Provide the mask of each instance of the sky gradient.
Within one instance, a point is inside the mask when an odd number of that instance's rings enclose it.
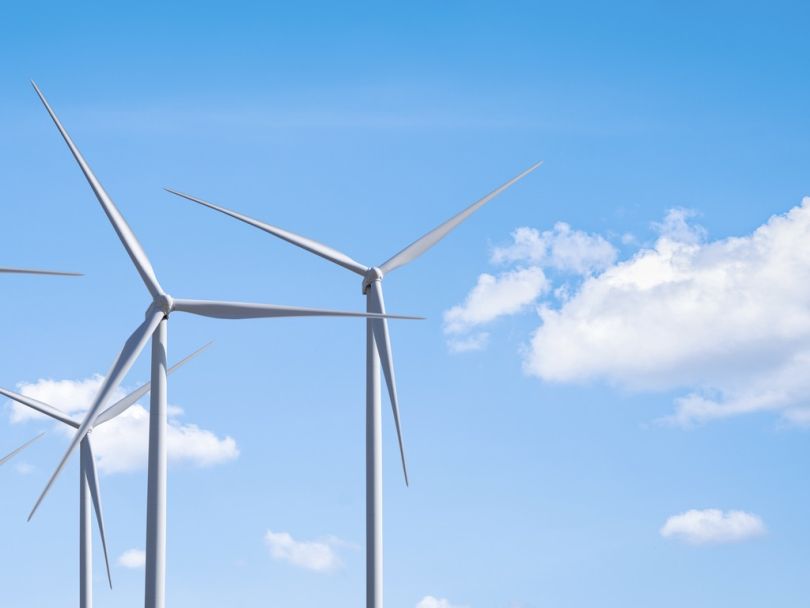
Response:
[[[348,309],[364,308],[358,277],[253,229],[163,192],[171,186],[322,241],[369,265],[380,263],[443,220],[538,160],[546,164],[475,215],[434,250],[386,279],[386,304],[390,312],[425,315],[427,321],[391,324],[411,487],[404,488],[388,403],[384,399],[385,591],[389,608],[796,607],[806,605],[810,544],[805,360],[810,361],[810,209],[804,207],[810,135],[807,30],[810,12],[799,3],[512,3],[306,4],[201,2],[119,8],[87,3],[9,5],[0,25],[0,121],[5,231],[0,264],[86,272],[83,278],[0,276],[5,355],[0,383],[79,413],[149,302],[148,294],[31,86],[36,81],[146,249],[162,285],[175,297],[233,299]],[[364,323],[356,319],[220,321],[178,316],[171,327],[171,362],[213,339],[214,346],[170,378],[169,402],[174,408],[169,488],[168,603],[173,606],[284,606],[349,608],[362,605],[364,589]],[[8,551],[0,571],[0,606],[73,606],[78,595],[77,462],[74,458],[31,524],[24,519],[66,445],[64,431],[4,405],[0,452],[6,453],[44,429],[47,436],[1,468],[0,522]],[[119,608],[142,606],[145,477],[142,407],[109,434],[99,464],[115,591],[104,588],[100,543],[96,542],[96,603]],[[123,384],[126,391],[149,379],[143,355]]]

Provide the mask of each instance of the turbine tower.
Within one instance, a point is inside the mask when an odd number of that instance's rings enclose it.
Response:
[[[90,434],[82,439],[80,446],[80,482],[79,523],[80,537],[79,562],[80,566],[79,603],[80,608],[92,608],[92,531],[91,508],[95,511],[96,519],[102,544],[108,581],[112,590],[112,585],[101,503],[98,478]],[[0,387],[1,394],[30,408],[74,428],[78,428],[82,422],[55,407],[30,397]],[[102,412],[97,418],[92,429],[122,414],[150,390],[150,383],[143,385]],[[167,373],[172,373],[208,347],[210,342],[174,365]],[[0,464],[4,463],[43,435],[42,433],[0,460]]]
[[[147,507],[145,608],[163,608],[165,604],[166,506],[167,455],[166,438],[167,416],[167,387],[166,368],[169,315],[174,312],[184,312],[207,317],[235,319],[320,316],[415,319],[419,317],[408,317],[251,303],[181,299],[176,299],[164,291],[144,250],[124,218],[60,122],[37,85],[32,83],[38,95],[82,171],[150,294],[151,298],[143,323],[135,329],[116,358],[92,405],[78,429],[68,448],[29,515],[30,520],[74,451],[95,422],[102,408],[142,350],[151,335],[152,340],[150,420]]]
[[[401,426],[395,376],[388,327],[385,319],[367,319],[366,401],[366,608],[383,608],[383,539],[382,516],[382,463],[380,365],[384,374],[396,429],[405,483],[409,483]],[[385,314],[382,280],[390,272],[412,261],[434,246],[462,222],[488,202],[539,167],[544,161],[540,161],[455,215],[378,266],[368,266],[333,248],[314,240],[257,220],[190,195],[166,188],[171,193],[220,212],[260,229],[336,264],[362,277],[362,292],[366,297],[366,308],[368,312]]]

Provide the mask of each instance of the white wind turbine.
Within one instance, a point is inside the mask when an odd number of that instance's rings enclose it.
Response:
[[[382,453],[382,440],[380,378],[380,361],[385,378],[392,409],[406,485],[408,477],[401,427],[393,362],[388,327],[385,319],[371,320],[367,321],[366,396],[366,608],[383,608]],[[408,246],[380,265],[370,267],[327,245],[189,195],[167,188],[168,192],[218,211],[269,233],[353,272],[362,277],[362,292],[366,297],[366,309],[370,312],[385,314],[382,280],[385,275],[417,258],[435,245],[462,222],[488,202],[539,167],[544,161],[540,161],[452,217]]]
[[[80,441],[80,498],[79,519],[80,540],[79,547],[80,579],[79,590],[80,608],[92,608],[92,537],[91,502],[95,513],[103,550],[108,581],[111,589],[112,585],[101,503],[98,478],[90,433]],[[82,422],[53,406],[28,396],[0,388],[1,394],[30,408],[74,428],[79,428]],[[90,430],[119,416],[150,391],[150,383],[146,383],[105,410],[98,416]],[[210,342],[178,362],[166,372],[170,374],[209,347]],[[42,433],[0,460],[0,465],[11,458],[43,435]]]
[[[324,316],[416,319],[407,317],[239,302],[175,299],[164,291],[145,252],[128,224],[60,122],[36,84],[32,82],[37,93],[74,157],[151,295],[151,301],[142,324],[135,329],[116,358],[95,399],[61,460],[29,515],[30,520],[74,451],[96,421],[102,408],[144,347],[148,337],[152,337],[150,420],[148,472],[145,588],[145,608],[163,608],[165,604],[166,508],[167,455],[166,446],[167,406],[167,386],[166,369],[168,318],[172,312],[184,312],[209,317],[234,319]]]

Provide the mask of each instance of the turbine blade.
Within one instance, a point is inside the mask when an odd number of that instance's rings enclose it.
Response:
[[[111,575],[105,531],[100,496],[99,484],[95,460],[90,437],[86,436],[82,442],[81,450],[84,450],[85,472],[95,512],[103,549],[106,569],[110,589],[112,589],[112,584]]]
[[[340,251],[314,240],[257,220],[245,215],[211,203],[204,200],[166,187],[166,191],[188,200],[210,208],[260,229],[299,247],[363,276],[368,268]]]
[[[61,422],[77,428],[79,427],[79,423],[67,414],[56,408],[48,404],[24,395],[2,388],[0,388],[0,394],[9,398]]]
[[[114,418],[122,413],[150,391],[151,387],[151,383],[146,383],[102,412],[97,418],[94,426],[97,426]],[[214,342],[209,342],[172,366],[166,371],[169,375],[211,346]]]
[[[174,300],[174,310],[209,317],[231,319],[271,318],[280,317],[298,317],[321,316],[383,318],[415,320],[421,319],[421,317],[395,315],[384,315],[362,312],[353,312],[263,304],[236,302],[195,300]]]
[[[84,276],[83,273],[56,271],[37,269],[18,268],[8,267],[0,267],[0,273],[28,274],[35,275],[69,276]]]
[[[412,261],[431,248],[462,222],[488,202],[539,167],[544,161],[540,161],[485,196],[451,218],[433,230],[429,232],[399,252],[380,266],[380,269],[385,275],[395,269]]]
[[[4,464],[23,450],[44,436],[45,432],[43,432],[38,435],[24,443],[24,444],[14,450],[10,453],[4,457],[0,459],[0,465]]]
[[[37,85],[32,81],[33,86],[37,94],[62,136],[81,169],[118,236],[141,277],[153,297],[157,297],[163,293],[150,262],[140,243],[122,215],[103,187],[61,123]]]
[[[150,310],[147,317],[128,339],[102,384],[93,404],[80,425],[68,448],[35,504],[28,518],[29,522],[69,460],[73,452],[92,427],[101,408],[126,374],[143,348],[164,315],[160,310]]]
[[[401,427],[395,376],[390,338],[386,318],[371,321],[376,345],[389,394],[397,435],[406,487],[409,484],[408,473]],[[381,282],[376,280],[371,286],[371,308],[375,311],[384,314],[385,310]]]

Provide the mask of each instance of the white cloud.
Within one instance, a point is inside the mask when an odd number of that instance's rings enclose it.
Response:
[[[689,223],[689,219],[698,215],[694,210],[682,208],[675,208],[668,211],[663,221],[659,223],[655,222],[653,226],[659,234],[661,238],[685,244],[698,244],[706,238],[707,234],[706,230],[701,226]]]
[[[97,374],[89,378],[81,380],[63,380],[41,379],[33,383],[18,383],[17,388],[19,393],[47,403],[69,414],[74,415],[87,410],[92,402],[103,380],[102,376]],[[29,420],[50,420],[47,416],[18,403],[10,401],[10,416],[12,424]],[[123,397],[124,393],[119,388],[114,394],[110,402],[111,403]]]
[[[432,596],[425,596],[416,604],[415,608],[466,608],[461,606],[452,604],[449,600]]]
[[[95,428],[92,435],[94,449],[100,470],[107,473],[128,472],[145,468],[147,462],[148,440],[148,412],[141,404],[136,404],[114,419]],[[183,412],[181,408],[171,406],[169,410],[169,422],[167,432],[167,450],[170,463],[184,463],[203,467],[233,460],[238,457],[239,452],[235,440],[229,437],[220,438],[212,432],[180,421]],[[47,403],[77,417],[81,417],[91,404],[103,380],[102,376],[96,375],[82,380],[53,380],[45,379],[32,383],[23,383],[18,385],[19,392]],[[12,401],[11,408],[11,421],[16,422],[48,418]],[[110,400],[112,404],[125,395],[119,388]],[[72,430],[59,423],[65,433],[69,434]]]
[[[670,211],[663,222],[656,226],[660,234],[652,247],[640,249],[629,259],[615,263],[599,275],[587,277],[560,302],[545,302],[538,308],[541,324],[531,339],[524,364],[527,372],[548,381],[573,382],[597,379],[635,390],[687,390],[676,402],[676,413],[666,421],[683,425],[756,411],[779,410],[787,421],[810,424],[810,376],[805,372],[810,361],[810,228],[810,198],[805,198],[801,205],[772,218],[749,235],[708,241],[704,230],[689,224],[690,213],[681,209]]]
[[[613,264],[617,256],[617,251],[608,241],[601,236],[574,230],[566,223],[557,222],[551,230],[540,232],[534,228],[520,227],[512,233],[513,243],[506,247],[495,248],[491,257],[492,263],[519,262],[527,262],[543,267],[584,275],[603,270]]]
[[[461,334],[479,325],[490,322],[501,316],[516,313],[533,303],[548,287],[548,282],[542,270],[538,266],[505,272],[496,277],[490,274],[480,274],[476,285],[467,296],[463,304],[455,306],[444,313],[444,329],[448,335]]]
[[[145,468],[147,463],[148,445],[149,412],[140,405],[134,405],[123,414],[112,420],[96,428],[93,432],[93,446],[97,457],[99,469],[108,473],[128,472]],[[178,408],[170,408],[170,415],[166,439],[169,462],[176,464],[183,463],[201,467],[205,467],[237,459],[239,452],[235,440],[231,437],[218,438],[213,432],[201,428],[193,424],[183,424],[176,419],[183,412]]]
[[[702,510],[692,510],[669,517],[659,532],[665,538],[672,538],[682,540],[691,544],[710,544],[739,542],[764,535],[766,531],[765,526],[759,516],[741,511],[728,511],[724,512],[718,509],[706,509]]]
[[[444,329],[450,351],[457,353],[484,349],[488,343],[489,333],[474,330],[480,326],[491,322],[500,317],[515,314],[531,308],[550,288],[550,283],[543,269],[547,268],[578,277],[590,276],[613,263],[617,255],[616,249],[602,237],[571,229],[570,225],[559,222],[550,230],[542,232],[532,228],[523,227],[513,231],[511,245],[494,248],[490,261],[495,264],[517,264],[521,267],[501,272],[497,275],[482,273],[462,304],[453,307],[444,313]],[[557,294],[561,296],[567,293],[565,285],[557,288]]]
[[[137,549],[133,548],[126,551],[118,557],[117,562],[120,566],[131,569],[136,569],[143,568],[145,564],[145,551],[141,549]]]
[[[297,541],[287,532],[275,532],[268,530],[265,535],[264,539],[272,557],[277,560],[284,561],[302,568],[318,572],[329,572],[333,571],[342,565],[336,548],[346,543],[338,539],[331,537],[323,540],[309,541]]]

